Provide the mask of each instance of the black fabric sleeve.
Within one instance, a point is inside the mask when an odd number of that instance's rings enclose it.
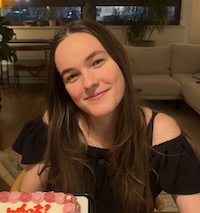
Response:
[[[47,142],[47,127],[44,123],[42,119],[42,118],[39,117],[25,124],[16,140],[12,146],[13,150],[22,155],[22,159],[21,163],[24,164],[31,164],[36,163],[42,160],[45,150]]]
[[[200,161],[196,153],[194,152],[186,138],[182,134],[176,138],[170,141],[154,146],[153,147],[154,151],[152,153],[151,160],[154,168],[158,174],[159,178],[159,185],[160,189],[165,191],[171,194],[192,194],[200,192]]]

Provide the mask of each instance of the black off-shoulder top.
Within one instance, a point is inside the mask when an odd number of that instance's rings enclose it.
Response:
[[[200,162],[198,158],[194,153],[193,150],[185,137],[182,134],[171,140],[158,145],[153,146],[150,150],[150,164],[157,173],[159,178],[158,182],[155,183],[154,177],[151,181],[152,185],[152,192],[155,198],[162,190],[171,194],[191,194],[200,192]],[[41,161],[47,144],[47,127],[40,116],[38,118],[26,123],[13,145],[13,150],[22,155],[22,164],[33,164]],[[113,201],[113,195],[107,180],[106,179],[106,154],[108,150],[89,146],[87,156],[96,176],[96,190],[95,197],[97,205],[97,212],[101,213],[104,212],[115,213],[120,212],[117,203]],[[156,113],[153,114],[148,126],[148,130],[152,135],[153,129],[153,123]]]

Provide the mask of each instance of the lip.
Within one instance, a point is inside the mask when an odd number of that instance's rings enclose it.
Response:
[[[86,97],[86,100],[94,101],[99,100],[103,95],[104,97],[104,94],[109,90],[104,90],[104,91],[96,93],[90,96]]]

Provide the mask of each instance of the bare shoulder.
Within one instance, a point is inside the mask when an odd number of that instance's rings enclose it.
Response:
[[[181,134],[181,130],[176,121],[174,118],[166,114],[162,113],[158,113],[155,117],[154,121],[153,138],[152,145],[157,145],[173,139],[177,137]]]
[[[149,121],[151,120],[152,114],[152,110],[151,109],[146,107],[142,107],[142,110],[144,113],[147,125],[148,125]]]
[[[48,112],[46,110],[45,113],[44,113],[42,118],[44,122],[44,123],[48,124],[49,123],[48,120]]]
[[[180,135],[181,134],[181,130],[176,121],[174,118],[164,113],[159,113],[155,116],[154,120],[153,135],[152,145],[157,145],[173,139]],[[151,109],[146,107],[143,107],[142,109],[145,115],[146,122],[147,124],[150,122],[153,113]]]
[[[31,192],[44,190],[46,187],[46,182],[48,175],[48,170],[46,169],[42,172],[41,171],[44,165],[43,161],[35,164],[28,164],[25,168],[25,173],[24,173],[22,181],[20,187],[20,191],[29,191]],[[41,173],[39,176],[40,171]]]

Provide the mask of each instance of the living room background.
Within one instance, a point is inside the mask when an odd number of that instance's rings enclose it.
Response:
[[[180,25],[171,25],[167,26],[162,34],[154,33],[151,39],[155,40],[158,46],[170,44],[174,42],[183,43],[196,43],[196,44],[200,43],[200,15],[199,17],[200,1],[198,0],[182,0],[181,2],[180,21]],[[13,26],[12,27],[17,35],[17,38],[31,38],[39,36],[49,39],[53,36],[59,27],[55,27],[50,29],[48,26],[38,28],[36,27]],[[122,43],[125,43],[124,36],[124,31],[125,25],[106,25],[117,37]],[[8,2],[12,2],[15,0],[2,0]],[[35,2],[40,2],[42,1],[35,0]],[[118,3],[120,1],[112,1]],[[108,2],[102,0],[101,2]],[[72,2],[78,2],[77,0]],[[37,35],[39,31],[40,35]],[[127,2],[126,0],[123,2]],[[20,1],[15,1],[18,2]]]

